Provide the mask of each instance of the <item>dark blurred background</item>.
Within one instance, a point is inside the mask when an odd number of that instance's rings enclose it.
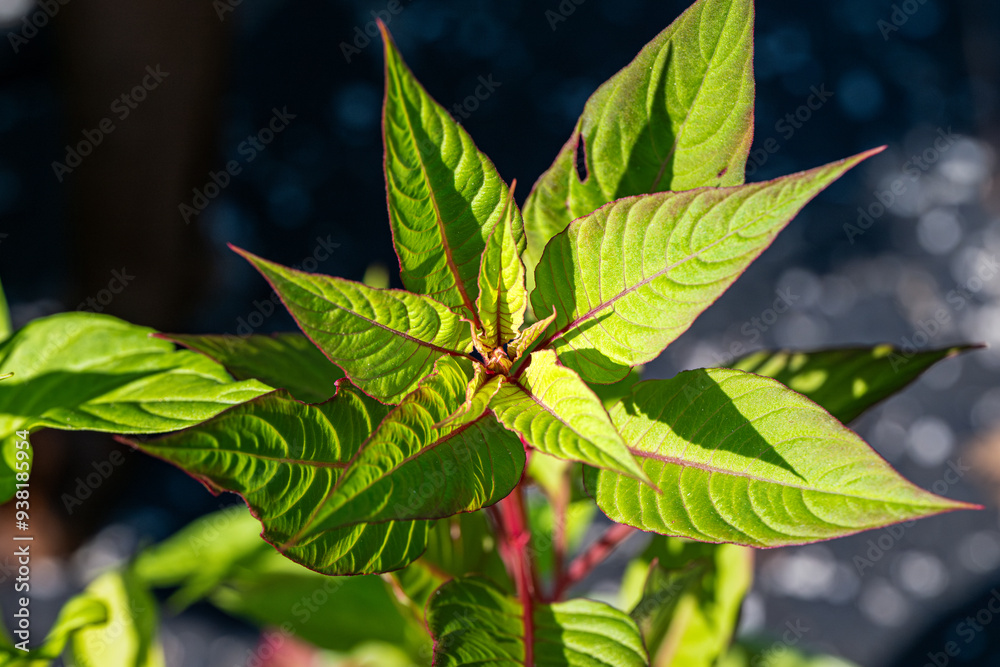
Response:
[[[506,180],[518,179],[519,202],[565,141],[589,94],[686,8],[688,0],[558,0],[538,1],[358,0],[308,4],[275,0],[64,0],[0,0],[0,146],[0,272],[17,327],[44,314],[85,307],[168,331],[234,333],[292,330],[286,314],[270,311],[268,286],[225,245],[230,242],[285,264],[356,279],[380,264],[398,281],[386,214],[380,131],[382,59],[373,18],[386,20],[406,60],[433,96],[463,123]],[[654,377],[731,360],[729,350],[911,341],[924,330],[927,348],[963,341],[1000,342],[1000,269],[992,268],[1000,243],[995,151],[1000,135],[1000,5],[993,0],[832,0],[821,3],[762,0],[756,4],[757,150],[773,137],[777,151],[754,150],[747,180],[765,180],[887,143],[890,149],[856,169],[807,208],[728,294],[647,370]],[[883,530],[820,545],[759,553],[756,585],[743,611],[742,633],[778,633],[795,621],[809,628],[800,645],[841,655],[864,665],[921,665],[955,633],[957,620],[984,608],[978,597],[1000,582],[1000,538],[996,508],[1000,467],[1000,346],[948,361],[854,426],[907,477],[948,496],[987,504],[987,511],[931,518],[883,538]],[[164,463],[129,453],[122,470],[71,515],[59,498],[91,464],[116,447],[108,438],[47,432],[36,437],[36,484],[46,487],[47,558],[39,596],[57,601],[92,572],[225,503]],[[165,640],[172,665],[228,665],[253,638],[242,625],[166,618]],[[988,627],[950,665],[1000,665],[1000,633]],[[280,128],[266,145],[247,140],[269,125]],[[773,320],[767,311],[783,293],[791,308]],[[931,333],[925,323],[943,308],[948,319]],[[491,81],[493,93],[475,98],[481,80]],[[233,160],[240,173],[219,176]]]

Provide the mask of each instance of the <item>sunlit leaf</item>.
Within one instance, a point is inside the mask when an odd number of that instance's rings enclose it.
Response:
[[[577,220],[549,243],[536,270],[532,304],[535,312],[558,310],[553,332],[545,340],[559,354],[560,360],[590,382],[611,383],[626,377],[629,367],[650,361],[691,325],[698,315],[716,300],[808,202],[842,174],[877,150],[807,171],[766,182],[731,188],[709,188],[677,193],[666,193],[621,199]]]
[[[344,379],[338,382],[338,393],[327,402],[315,406],[299,403],[280,390],[228,411],[199,427],[150,442],[135,443],[145,451],[175,464],[202,481],[214,492],[231,491],[241,495],[264,526],[263,537],[294,561],[328,574],[364,574],[392,570],[404,566],[424,552],[428,522],[388,522],[322,530],[314,529],[313,516],[362,445],[391,408],[372,400]]]
[[[156,601],[140,581],[128,572],[121,573],[113,571],[102,575],[86,588],[84,595],[103,604],[107,610],[106,621],[97,623],[89,622],[69,637],[69,654],[75,667],[165,667],[165,658],[158,640],[158,615]],[[92,620],[95,609],[89,609],[85,614]]]
[[[661,495],[632,479],[606,470],[589,472],[587,482],[602,510],[613,520],[653,532],[715,542],[729,542],[764,547],[808,543],[955,509],[972,509],[976,506],[935,496],[907,482],[855,434],[814,403],[771,379],[728,368],[682,372],[673,379],[642,382],[610,412],[612,419],[647,474],[662,491]]]
[[[613,469],[640,479],[647,479],[613,425],[600,400],[575,372],[562,366],[552,351],[545,350],[532,353],[530,363],[519,376],[503,378],[489,406],[505,426],[524,438],[529,445],[547,454],[568,460],[579,461],[603,468]]]
[[[0,373],[13,371],[16,375],[0,382],[0,437],[6,437],[18,430],[46,426],[67,430],[94,430],[118,433],[152,433],[172,431],[204,421],[225,409],[271,390],[257,381],[233,382],[221,366],[197,353],[175,350],[173,344],[150,337],[151,329],[132,325],[102,314],[67,313],[34,320],[0,346]]]
[[[478,314],[483,331],[482,343],[491,348],[497,348],[509,342],[517,336],[524,321],[524,315],[527,305],[527,292],[525,286],[525,269],[520,258],[517,240],[514,236],[514,225],[517,218],[517,207],[511,191],[504,216],[497,222],[488,239],[482,257],[478,283],[479,295],[476,302]]]
[[[265,260],[245,251],[237,250],[261,272],[280,296],[302,330],[332,361],[343,369],[352,382],[371,396],[390,403],[397,403],[430,372],[436,360],[444,356],[462,356],[471,349],[471,335],[468,324],[445,306],[430,298],[399,290],[378,290],[345,279],[297,271]]]
[[[547,172],[537,181],[524,207],[528,246],[525,257],[530,275],[548,241],[567,227],[571,221],[624,196],[667,191],[681,191],[707,186],[731,186],[743,183],[744,169],[753,136],[754,81],[753,76],[753,3],[749,0],[699,0],[642,49],[634,61],[606,82],[590,97],[572,134]]]
[[[475,320],[480,260],[491,232],[508,211],[509,191],[490,160],[478,150],[466,131],[426,92],[403,61],[385,27],[381,26],[386,62],[386,89],[383,116],[384,162],[390,220],[403,283],[408,290],[427,295]],[[522,218],[515,206],[511,211],[511,231],[519,252],[524,247]]]

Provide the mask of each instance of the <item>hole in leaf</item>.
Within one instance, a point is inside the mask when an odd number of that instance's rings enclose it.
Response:
[[[575,158],[575,164],[578,177],[581,183],[586,181],[589,176],[586,163],[586,151],[584,139],[581,133],[577,138],[577,144],[574,152]]]
[[[722,170],[718,172],[717,177],[721,179],[728,171],[728,166],[722,168]]]

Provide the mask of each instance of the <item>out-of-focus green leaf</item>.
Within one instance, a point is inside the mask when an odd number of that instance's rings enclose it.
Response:
[[[905,351],[887,344],[873,347],[832,349],[809,352],[760,350],[734,362],[730,367],[776,379],[792,389],[801,393],[829,411],[834,417],[845,423],[852,421],[870,407],[904,388],[937,362],[981,346],[967,345],[923,351]]]
[[[164,653],[158,639],[158,618],[156,602],[142,583],[131,574],[111,571],[101,576],[88,586],[84,595],[102,603],[108,609],[105,622],[87,624],[71,635],[69,641],[69,654],[72,664],[78,667],[165,667]]]
[[[696,667],[713,667],[729,647],[737,624],[740,607],[752,580],[753,558],[751,550],[737,545],[699,543],[677,538],[657,538],[653,540],[642,556],[631,563],[626,573],[622,591],[627,598],[623,603],[632,608],[632,616],[640,626],[652,667],[669,667],[673,665]],[[634,596],[636,578],[645,579],[641,597]]]
[[[779,640],[770,642],[761,639],[754,641],[741,641],[732,647],[728,653],[717,663],[716,667],[859,667],[853,663],[838,657],[823,655],[809,655]]]

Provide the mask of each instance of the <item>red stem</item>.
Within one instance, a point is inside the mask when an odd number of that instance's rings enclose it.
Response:
[[[594,543],[571,563],[566,575],[557,582],[554,597],[558,601],[570,587],[582,580],[599,564],[605,560],[611,553],[616,548],[637,530],[633,527],[615,523]]]
[[[531,559],[528,550],[530,534],[527,525],[522,489],[519,483],[515,490],[497,505],[496,519],[498,519],[500,544],[508,570],[515,582],[517,593],[523,607],[523,618],[525,653],[525,665],[529,667],[533,666],[533,612],[534,602],[537,591]]]

